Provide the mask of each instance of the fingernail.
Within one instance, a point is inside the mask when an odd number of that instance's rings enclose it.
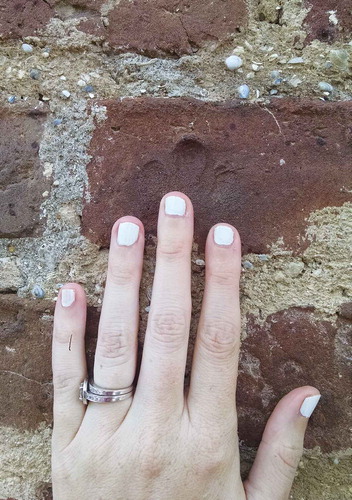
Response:
[[[137,241],[139,232],[139,226],[136,224],[129,222],[121,222],[118,229],[117,241],[118,245],[123,246],[131,246]]]
[[[223,245],[230,245],[233,243],[234,239],[234,233],[232,229],[228,226],[216,226],[214,232],[214,240],[216,244]]]
[[[186,212],[186,203],[184,199],[180,197],[176,196],[168,196],[165,200],[165,214],[168,215],[173,215],[184,216]]]
[[[305,399],[300,409],[300,412],[303,417],[309,418],[312,414],[318,403],[321,397],[321,395],[316,395],[305,398]]]
[[[68,307],[72,305],[75,300],[75,290],[73,289],[62,289],[61,292],[61,303],[63,307]]]

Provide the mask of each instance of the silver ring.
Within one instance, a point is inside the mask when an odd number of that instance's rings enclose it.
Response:
[[[90,379],[89,382],[89,386],[90,392],[91,392],[97,395],[110,396],[118,396],[129,393],[133,390],[133,384],[128,387],[121,389],[112,390],[110,389],[103,389],[103,388],[96,385],[92,379]]]
[[[83,403],[83,404],[87,405],[89,401],[100,403],[115,402],[123,400],[128,398],[132,395],[134,386],[132,385],[126,388],[113,390],[109,389],[104,389],[94,384],[93,380],[89,381],[87,377],[80,385],[79,390],[79,398]]]

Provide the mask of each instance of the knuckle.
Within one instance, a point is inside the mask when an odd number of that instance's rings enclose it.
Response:
[[[126,325],[126,328],[115,326],[111,328],[105,328],[99,331],[97,349],[101,357],[115,360],[117,364],[124,364],[130,360],[132,349],[131,340],[135,337]]]
[[[151,319],[151,327],[152,337],[155,342],[164,345],[172,350],[180,348],[184,343],[188,325],[185,311],[180,308],[173,308],[164,309],[162,312],[155,313]]]
[[[290,444],[281,443],[277,450],[276,455],[279,461],[280,465],[280,470],[284,476],[292,478],[295,474],[298,464],[302,454],[303,450],[302,446],[297,446]]]
[[[199,422],[199,428],[204,430],[198,433],[198,437],[194,442],[193,453],[196,458],[194,461],[198,468],[197,472],[201,475],[214,474],[218,474],[225,470],[232,461],[233,463],[236,446],[237,434],[237,426],[233,424],[231,427],[230,431],[216,430],[213,425],[210,429],[210,427]]]
[[[65,392],[72,391],[72,389],[76,384],[76,379],[79,378],[72,375],[72,374],[66,371],[59,371],[59,372],[55,370],[53,373],[53,383],[54,391]]]
[[[136,274],[135,267],[127,265],[126,261],[123,263],[110,263],[108,269],[108,276],[112,283],[118,286],[127,286],[134,282]]]
[[[225,320],[222,318],[213,318],[205,323],[201,333],[200,338],[203,347],[207,352],[220,358],[227,357],[235,353],[239,347],[239,326],[233,321],[229,320]]]
[[[221,286],[234,286],[238,283],[239,279],[239,274],[235,272],[235,270],[228,268],[223,269],[225,270],[217,269],[213,269],[209,268],[208,271],[208,278],[213,284]]]
[[[177,237],[173,238],[169,237],[159,241],[157,249],[157,253],[161,256],[166,260],[170,261],[179,260],[181,257],[186,256],[185,243],[181,238]]]
[[[152,432],[142,438],[142,445],[140,448],[138,459],[138,466],[141,476],[147,479],[154,479],[160,477],[165,469],[166,465],[166,461],[161,451],[160,446],[160,436],[154,435],[157,434]]]
[[[54,340],[57,344],[61,344],[59,345],[65,344],[69,345],[71,338],[75,338],[79,336],[79,332],[77,331],[73,328],[69,329],[67,328],[64,329],[59,326],[54,326],[54,333],[53,331]]]
[[[224,450],[226,449],[223,443],[219,450],[214,448],[209,452],[205,453],[200,452],[198,455],[197,466],[198,470],[197,473],[205,476],[214,475],[218,475],[228,467],[229,463],[229,458],[228,453]]]

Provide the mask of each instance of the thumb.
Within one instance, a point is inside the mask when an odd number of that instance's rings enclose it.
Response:
[[[253,465],[247,480],[244,484],[248,500],[284,500],[288,499],[297,467],[303,451],[304,436],[309,418],[313,412],[320,399],[319,391],[313,387],[305,386],[292,391],[279,401],[268,421]]]

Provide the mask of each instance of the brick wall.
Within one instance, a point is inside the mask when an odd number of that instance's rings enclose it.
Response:
[[[196,212],[192,270],[193,318],[187,372],[188,376],[204,281],[204,244],[207,231],[215,222],[226,221],[239,228],[244,246],[242,288],[243,340],[238,391],[239,425],[244,474],[249,467],[266,420],[279,398],[295,386],[313,384],[324,394],[311,422],[306,436],[305,451],[291,496],[293,500],[351,499],[350,468],[352,285],[351,257],[352,237],[352,41],[352,13],[349,0],[248,0],[224,1],[119,0],[20,0],[0,3],[0,210],[0,412],[1,440],[0,499],[50,499],[50,435],[52,426],[51,337],[54,303],[60,285],[68,280],[82,283],[88,295],[88,361],[92,362],[105,278],[110,227],[119,216],[132,214],[142,219],[146,228],[146,254],[140,299],[141,305],[140,348],[143,342],[155,260],[156,220],[160,196],[171,190],[181,190],[191,197]],[[242,67],[234,71],[227,69],[225,59],[234,53],[243,59]],[[246,84],[249,88],[249,98],[240,98],[238,87]]]

